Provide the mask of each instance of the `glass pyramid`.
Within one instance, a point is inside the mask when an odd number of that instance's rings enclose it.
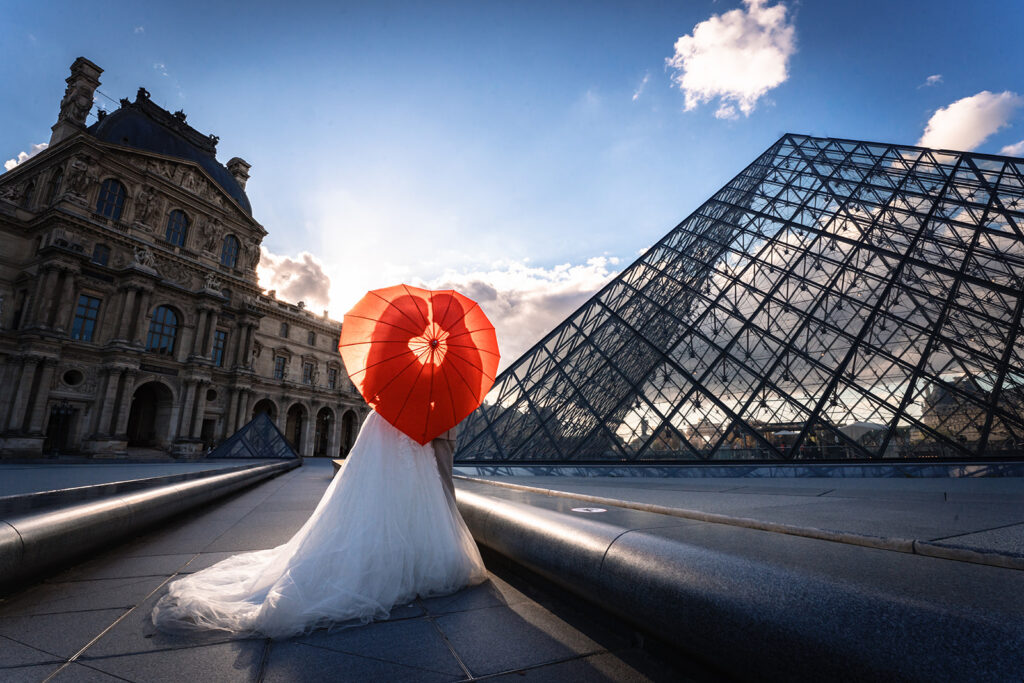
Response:
[[[275,458],[289,459],[298,457],[286,439],[266,413],[260,413],[244,426],[209,453],[208,458],[237,458],[242,459]]]
[[[1024,455],[1024,340],[1020,337],[1024,291],[1024,159],[787,134],[500,375],[484,403],[461,427],[457,461],[515,463],[935,459],[970,459]]]

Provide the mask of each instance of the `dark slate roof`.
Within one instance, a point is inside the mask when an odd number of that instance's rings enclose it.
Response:
[[[203,135],[185,123],[184,113],[172,114],[152,102],[145,90],[141,87],[134,103],[122,98],[120,108],[106,116],[88,128],[88,132],[100,140],[196,162],[214,179],[227,194],[234,198],[245,212],[251,216],[251,206],[245,193],[228,170],[215,159],[217,137]]]

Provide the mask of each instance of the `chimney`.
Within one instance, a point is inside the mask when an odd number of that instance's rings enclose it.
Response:
[[[250,176],[249,172],[251,165],[239,157],[234,157],[227,162],[227,167],[229,171],[235,179],[242,190],[244,191],[246,186],[246,182]]]
[[[61,103],[57,122],[51,127],[52,133],[49,146],[50,147],[86,128],[86,118],[93,105],[94,92],[100,83],[99,77],[103,70],[93,63],[83,57],[78,57],[70,67],[71,75],[66,79],[67,87]]]

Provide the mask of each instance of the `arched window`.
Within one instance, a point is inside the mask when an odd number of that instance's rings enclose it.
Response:
[[[222,247],[222,251],[220,261],[223,265],[234,268],[237,262],[239,251],[239,241],[234,235],[227,235],[224,239]]]
[[[119,220],[121,215],[126,195],[125,187],[118,181],[112,178],[108,178],[102,182],[96,208],[96,212],[105,217],[115,220]]]
[[[35,192],[35,181],[33,180],[26,185],[22,198],[21,205],[24,208],[31,208]]]
[[[58,168],[50,179],[47,189],[47,193],[45,199],[46,204],[48,205],[52,204],[58,195],[62,181],[63,175],[63,168]]]
[[[146,350],[155,352],[159,354],[172,355],[174,350],[174,346],[178,324],[177,314],[170,308],[166,306],[159,306],[154,310],[147,337]]]
[[[188,230],[189,222],[183,211],[176,209],[169,213],[166,229],[165,238],[167,242],[179,246],[184,246]]]
[[[280,326],[280,331],[279,336],[283,338],[288,338],[289,334],[289,326],[287,322],[282,322]]]

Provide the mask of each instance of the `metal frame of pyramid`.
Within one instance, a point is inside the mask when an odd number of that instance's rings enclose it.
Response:
[[[209,453],[206,457],[212,459],[230,458],[247,459],[274,458],[291,459],[299,457],[283,434],[266,413],[260,413]]]
[[[500,375],[483,405],[462,424],[457,462],[547,463],[826,460],[964,460],[1024,456],[1024,343],[1020,338],[1024,283],[1024,159],[787,134]]]

